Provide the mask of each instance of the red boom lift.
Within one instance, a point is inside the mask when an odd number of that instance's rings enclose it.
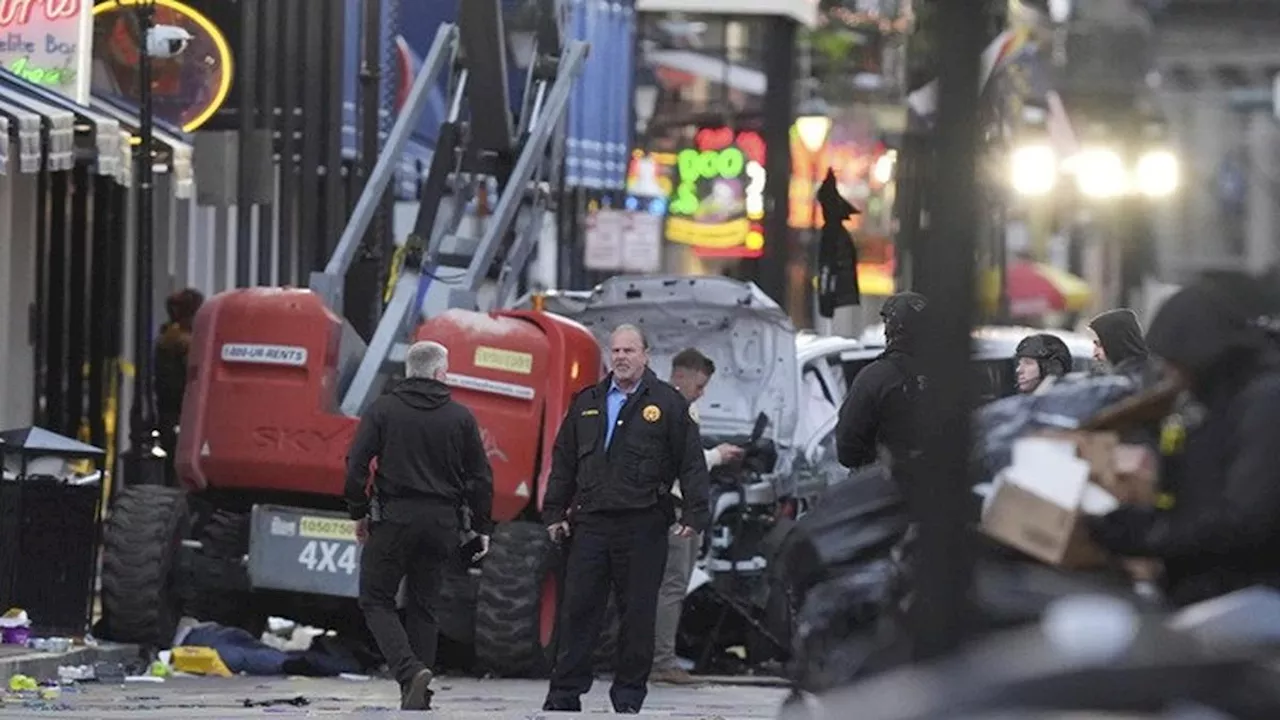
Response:
[[[600,378],[600,352],[590,332],[572,321],[541,311],[479,312],[478,292],[495,267],[499,268],[496,307],[509,306],[558,183],[569,92],[586,59],[585,43],[562,43],[553,1],[546,4],[523,106],[514,119],[508,105],[503,32],[498,0],[460,2],[459,24],[442,26],[326,270],[313,274],[309,289],[257,288],[230,290],[209,300],[196,318],[177,458],[182,487],[124,487],[111,508],[105,532],[102,592],[105,631],[111,639],[167,647],[183,614],[259,630],[270,613],[341,631],[364,630],[355,603],[360,551],[341,501],[347,449],[360,414],[399,369],[409,342],[436,339],[450,348],[449,385],[479,419],[494,472],[496,532],[479,572],[460,566],[451,573],[440,613],[444,635],[473,648],[480,668],[506,676],[542,672],[554,620],[553,554],[538,516],[555,434],[573,393]],[[425,183],[416,229],[397,253],[398,273],[382,319],[367,346],[342,317],[342,281],[430,92],[447,66],[452,100]],[[459,236],[466,208],[481,183],[498,187],[500,196],[478,242]]]

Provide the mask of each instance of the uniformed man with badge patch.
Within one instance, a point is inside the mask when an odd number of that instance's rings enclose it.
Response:
[[[610,695],[616,713],[637,714],[643,706],[654,652],[656,608],[667,556],[667,533],[691,537],[705,530],[709,516],[709,477],[697,426],[681,393],[648,369],[648,342],[636,326],[621,325],[610,336],[611,373],[602,382],[575,395],[556,440],[542,513],[553,541],[569,540],[564,589],[557,631],[557,650],[544,711],[581,711],[581,696],[590,690],[593,680],[593,658],[611,591],[619,613],[618,655]],[[670,488],[678,480],[682,489],[680,523],[673,528],[675,504]]]

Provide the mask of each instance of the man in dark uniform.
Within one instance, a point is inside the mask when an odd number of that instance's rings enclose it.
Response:
[[[444,380],[448,367],[448,350],[438,343],[428,341],[412,344],[405,358],[405,380],[374,401],[362,417],[349,451],[345,495],[351,518],[357,521],[356,536],[365,545],[360,564],[359,603],[370,631],[401,689],[401,709],[429,710],[432,693],[429,688],[437,649],[438,627],[434,611],[447,562],[459,548],[460,516],[464,507],[470,510],[472,530],[479,534],[476,560],[487,552],[491,532],[492,476],[477,421],[469,410],[453,400]],[[402,580],[406,581],[409,599],[404,625],[401,621],[395,600]],[[371,497],[366,489],[372,463],[376,459]]]
[[[915,356],[915,344],[927,302],[922,294],[904,291],[888,298],[880,312],[885,324],[886,351],[856,375],[840,410],[835,433],[839,463],[854,470],[881,460],[881,450],[886,451],[892,463],[910,459],[916,449],[916,431],[914,419],[918,397],[925,387]]]
[[[697,426],[681,393],[648,369],[648,346],[641,330],[622,324],[610,335],[612,373],[599,384],[579,392],[572,402],[555,443],[542,515],[552,539],[558,542],[570,537],[555,661],[544,711],[581,711],[580,697],[591,689],[593,678],[592,656],[602,627],[609,594],[612,590],[620,623],[614,679],[610,694],[616,713],[637,714],[643,705],[655,647],[655,623],[659,589],[665,570],[668,531],[687,538],[703,531],[708,523],[709,477]],[[675,501],[670,491],[677,478],[682,490],[681,521],[672,531]]]

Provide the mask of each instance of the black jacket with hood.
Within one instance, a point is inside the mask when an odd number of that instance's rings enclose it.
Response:
[[[413,378],[400,381],[393,390],[375,400],[361,419],[347,457],[346,500],[353,520],[369,516],[371,501],[378,503],[380,519],[396,522],[413,521],[424,506],[468,507],[472,529],[481,534],[490,535],[493,486],[491,470],[478,425],[469,409],[452,400],[448,387],[435,379]],[[372,499],[365,490],[371,463],[376,458]]]
[[[913,353],[913,343],[926,303],[924,296],[905,291],[887,299],[882,314],[885,320],[886,351],[856,375],[841,406],[835,432],[838,461],[847,468],[858,468],[877,462],[879,447],[887,449],[892,460],[898,461],[912,456],[917,447],[915,420],[916,406],[926,384]]]
[[[1197,425],[1188,429],[1175,476],[1164,479],[1175,503],[1166,511],[1126,506],[1091,523],[1096,538],[1106,547],[1122,555],[1154,557],[1164,560],[1167,595],[1177,605],[1187,605],[1257,584],[1280,586],[1280,463],[1275,460],[1275,448],[1280,442],[1280,356],[1261,331],[1252,326],[1250,314],[1234,304],[1229,287],[1202,283],[1186,289],[1169,299],[1151,325],[1147,339],[1153,352],[1188,375],[1191,393],[1204,411]]]
[[[1142,389],[1157,379],[1155,370],[1150,358],[1150,352],[1136,313],[1126,307],[1101,313],[1090,321],[1089,326],[1097,335],[1112,373],[1129,377]]]

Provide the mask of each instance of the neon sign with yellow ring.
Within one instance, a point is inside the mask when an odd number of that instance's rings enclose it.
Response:
[[[234,70],[232,51],[229,42],[215,23],[206,16],[190,6],[176,0],[150,0],[156,7],[170,10],[193,22],[212,42],[214,51],[218,57],[220,76],[211,96],[205,103],[203,108],[188,120],[182,123],[182,130],[189,133],[203,126],[225,103],[230,93]],[[93,13],[95,20],[101,15],[114,11],[126,9],[138,4],[139,0],[108,0],[94,6]]]

